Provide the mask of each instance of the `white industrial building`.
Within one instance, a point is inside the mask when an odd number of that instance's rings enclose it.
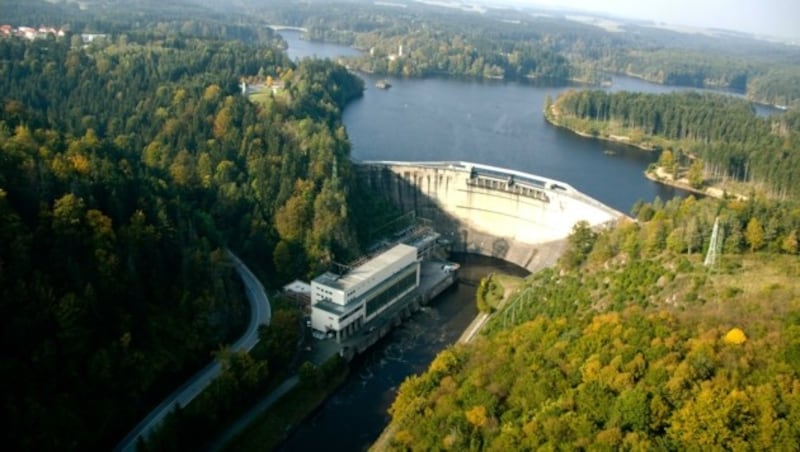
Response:
[[[351,335],[419,286],[420,276],[420,264],[417,247],[399,244],[341,275],[327,272],[314,279],[311,284],[311,302],[312,306],[311,321],[313,330],[335,334],[337,341]]]

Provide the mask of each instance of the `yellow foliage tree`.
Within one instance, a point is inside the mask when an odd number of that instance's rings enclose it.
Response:
[[[785,252],[789,254],[797,254],[798,250],[798,238],[796,230],[792,230],[785,236],[781,243],[781,249]]]
[[[704,164],[702,160],[696,157],[692,163],[689,168],[687,175],[688,180],[690,185],[694,188],[699,188],[703,185],[704,181]]]
[[[724,342],[728,344],[740,345],[745,342],[747,338],[745,334],[741,329],[737,328],[732,328],[724,337]]]
[[[282,207],[279,208],[275,215],[275,226],[281,238],[290,241],[301,241],[310,224],[313,213],[313,182],[310,181],[298,180],[295,186],[295,190],[293,194]]]
[[[762,247],[764,242],[764,231],[762,226],[758,219],[753,216],[749,221],[746,228],[745,235],[745,239],[750,246],[751,251],[756,251]]]
[[[659,158],[658,163],[664,170],[674,177],[675,177],[677,170],[677,163],[674,155],[671,149],[667,149],[662,152]]]
[[[601,449],[606,449],[610,450],[618,447],[622,441],[623,437],[622,433],[620,429],[616,427],[613,427],[608,429],[601,431],[596,435],[596,445]]]
[[[458,364],[458,358],[456,354],[450,349],[446,349],[438,354],[432,362],[429,369],[431,372],[438,373],[436,372],[446,373],[450,372],[452,368]]]
[[[213,84],[209,86],[208,86],[204,92],[203,99],[207,101],[211,101],[211,100],[215,99],[220,92],[220,88],[217,84]]]
[[[221,138],[227,133],[230,128],[231,121],[232,121],[230,109],[226,107],[223,107],[216,116],[214,120],[213,129],[213,133],[216,138]]]
[[[465,412],[465,416],[468,422],[472,425],[479,428],[484,426],[487,422],[487,413],[486,408],[482,405],[478,405],[469,410]]]
[[[76,154],[68,157],[72,165],[76,172],[82,175],[88,174],[91,168],[91,164],[86,156],[81,154]]]
[[[394,436],[394,440],[399,443],[406,446],[410,446],[414,444],[414,439],[411,433],[407,430],[399,430]]]

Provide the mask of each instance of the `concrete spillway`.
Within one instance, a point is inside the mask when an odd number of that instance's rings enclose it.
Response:
[[[361,179],[373,190],[385,196],[406,212],[413,211],[418,217],[431,220],[435,229],[452,242],[453,250],[497,257],[534,271],[553,264],[562,251],[568,236],[577,222],[583,220],[596,227],[611,224],[625,215],[581,193],[566,183],[517,171],[466,162],[422,162],[364,161],[357,164]]]

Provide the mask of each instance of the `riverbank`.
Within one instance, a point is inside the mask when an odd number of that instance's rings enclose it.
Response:
[[[740,193],[733,192],[724,188],[720,185],[712,183],[700,189],[691,186],[687,178],[683,177],[676,179],[668,172],[663,168],[658,166],[645,170],[644,174],[647,179],[662,184],[701,195],[721,199],[728,197],[734,197],[740,200],[746,200],[748,197]]]
[[[456,282],[456,273],[451,271],[452,262],[436,259],[424,259],[421,266],[419,287],[410,294],[394,304],[377,318],[363,325],[363,332],[338,341],[331,339],[313,340],[310,346],[301,352],[298,362],[306,362],[296,372],[228,428],[210,447],[211,451],[230,450],[250,450],[273,449],[294,434],[299,424],[316,411],[341,387],[352,369],[350,362],[355,357],[364,353],[418,311],[431,308],[425,307]]]
[[[228,443],[222,442],[214,446],[211,450],[238,451],[245,450],[273,450],[289,435],[293,428],[320,407],[330,395],[334,393],[346,379],[349,373],[349,365],[335,356],[328,362],[319,368],[314,369],[314,375],[304,375],[292,383],[290,388],[276,395],[253,422],[249,423],[245,429]]]
[[[662,146],[652,143],[650,138],[646,141],[642,138],[638,138],[632,133],[625,131],[615,131],[615,133],[605,132],[595,127],[600,125],[587,120],[575,119],[568,122],[563,120],[562,116],[558,110],[557,105],[554,103],[544,110],[544,117],[547,122],[552,125],[569,131],[579,136],[614,143],[622,144],[640,149],[646,151],[655,151],[661,149]],[[584,123],[582,128],[577,125],[578,122]]]
[[[469,325],[463,331],[457,342],[458,345],[466,345],[473,341],[492,317],[493,313],[479,312]],[[507,275],[493,275],[499,278],[503,288],[503,297],[496,312],[500,310],[511,297],[517,291],[523,280],[522,278],[511,277]],[[396,429],[390,422],[375,441],[369,449],[369,452],[380,452],[389,450],[390,442],[395,433]],[[532,272],[536,272],[554,265],[559,257],[554,255],[549,261],[543,262]]]

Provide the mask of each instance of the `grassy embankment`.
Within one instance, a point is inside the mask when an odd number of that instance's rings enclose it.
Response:
[[[501,308],[508,296],[520,286],[523,282],[522,278],[509,275],[492,273],[481,280],[480,284],[476,293],[476,300],[479,311],[490,314]]]
[[[331,362],[323,365],[318,378],[316,384],[302,381],[254,421],[238,436],[224,448],[228,451],[241,451],[274,450],[282,441],[287,438],[292,429],[321,405],[345,380],[349,372],[349,368],[346,362],[340,361],[336,355]],[[330,370],[323,370],[328,366]]]

